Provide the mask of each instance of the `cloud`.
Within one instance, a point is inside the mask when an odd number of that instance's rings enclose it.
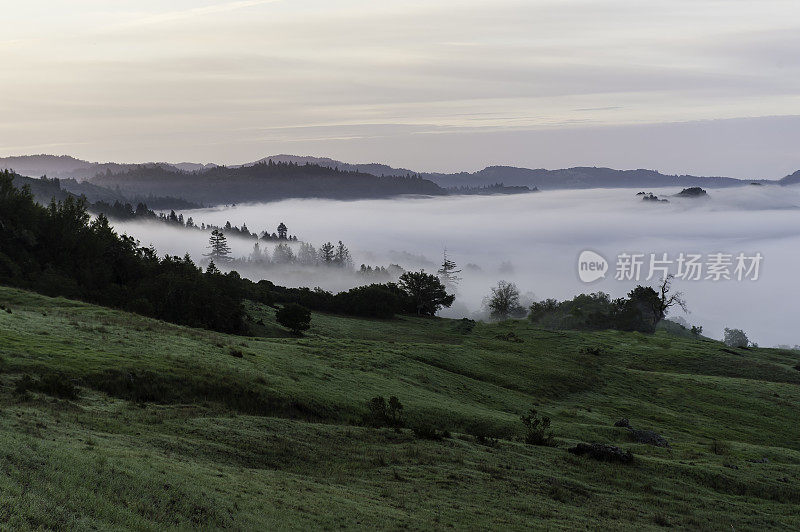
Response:
[[[385,265],[396,261],[407,268],[431,268],[440,261],[443,247],[462,268],[471,263],[480,266],[480,270],[465,268],[458,298],[464,312],[476,311],[491,286],[501,279],[515,281],[523,292],[532,291],[539,297],[567,298],[581,292],[602,290],[621,297],[633,284],[614,280],[616,257],[621,252],[668,254],[674,258],[679,253],[762,253],[764,261],[760,279],[755,282],[677,282],[676,288],[685,292],[692,313],[688,321],[702,325],[708,334],[720,337],[725,326],[742,328],[760,344],[800,343],[793,324],[800,309],[800,285],[795,282],[797,265],[800,260],[800,187],[746,187],[710,191],[709,201],[671,199],[669,204],[649,204],[635,197],[636,189],[557,191],[523,195],[485,197],[477,196],[343,202],[323,200],[300,200],[183,212],[199,223],[246,225],[252,230],[272,230],[282,220],[297,236],[318,246],[325,241],[343,240],[350,248],[357,264]],[[136,236],[145,244],[153,243],[159,251],[181,255],[188,250],[197,259],[205,250],[207,234],[168,229],[161,225],[122,224],[116,226]],[[330,278],[323,272],[304,273],[290,270],[271,270],[249,273],[282,283],[342,290],[358,281],[338,275]],[[578,280],[577,259],[583,250],[594,250],[609,260],[611,269],[605,279],[588,286]],[[235,241],[232,246],[237,254],[248,255],[253,241]],[[675,189],[653,191],[662,196],[676,193]],[[513,270],[500,271],[501,263],[510,262]]]
[[[127,28],[141,26],[156,25],[219,14],[267,4],[276,3],[283,0],[240,0],[238,1],[218,3],[206,6],[187,9],[157,13],[132,19],[118,25],[117,28]]]

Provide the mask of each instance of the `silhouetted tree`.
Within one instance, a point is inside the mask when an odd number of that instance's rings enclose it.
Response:
[[[454,287],[463,279],[457,275],[463,270],[457,269],[456,263],[448,258],[446,248],[443,253],[443,263],[437,273],[446,287],[450,288]]]
[[[311,314],[308,309],[298,304],[292,303],[286,304],[276,312],[276,319],[279,324],[291,330],[294,334],[300,336],[302,332],[310,328]]]
[[[399,287],[409,298],[417,315],[424,315],[433,316],[441,307],[450,307],[455,300],[455,296],[447,293],[445,287],[437,276],[425,273],[423,270],[418,272],[407,272],[401,275],[399,279]]]
[[[349,251],[345,245],[340,240],[335,250],[333,259],[333,263],[340,267],[345,268],[352,268],[352,259]]]
[[[221,230],[213,229],[209,241],[210,252],[204,255],[218,262],[226,262],[231,260],[230,254],[231,250],[227,243],[227,239]]]
[[[279,239],[286,239],[288,230],[287,226],[282,222],[278,225],[277,230]]]
[[[334,246],[331,242],[327,242],[321,246],[320,251],[320,259],[324,264],[328,265],[332,263],[334,258]]]
[[[498,282],[497,286],[491,289],[491,293],[486,303],[490,311],[491,317],[497,319],[507,319],[511,313],[517,311],[520,306],[519,298],[520,294],[517,286],[513,283],[502,280]]]

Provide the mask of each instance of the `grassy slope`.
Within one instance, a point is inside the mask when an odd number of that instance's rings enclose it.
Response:
[[[0,521],[10,528],[230,527],[241,528],[377,527],[654,528],[668,524],[706,529],[800,529],[800,431],[797,427],[800,380],[797,354],[764,348],[725,353],[720,343],[659,334],[550,332],[519,322],[477,326],[471,333],[460,333],[456,321],[435,319],[372,321],[315,314],[306,338],[244,338],[179,327],[125,313],[0,287],[0,303],[13,311],[0,315]],[[416,440],[411,432],[359,427],[369,397],[398,395],[409,419],[425,418],[453,431],[454,438],[438,442]],[[42,375],[57,370],[81,385],[79,399],[65,400],[34,392],[19,397],[13,388],[23,374]],[[519,414],[533,405],[552,417],[559,447],[555,449],[522,445]],[[638,458],[632,467],[601,463],[567,454],[564,449],[577,441],[604,441],[632,449]],[[612,422],[626,416],[634,426],[656,430],[672,442],[671,450],[636,444]],[[251,307],[251,316],[264,322],[262,333],[280,335],[271,309]],[[470,434],[500,435],[497,446],[480,445]],[[601,356],[580,353],[583,346],[603,346]],[[719,440],[722,454],[711,452],[711,440]],[[522,342],[498,339],[512,331]],[[766,456],[768,463],[749,462]]]

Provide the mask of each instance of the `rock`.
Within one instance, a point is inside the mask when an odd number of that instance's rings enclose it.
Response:
[[[639,443],[651,445],[659,447],[669,447],[668,441],[661,435],[651,430],[644,430],[629,428],[633,440]]]
[[[723,466],[734,470],[738,470],[739,468],[737,465],[729,463],[724,463]]]
[[[633,460],[633,454],[629,451],[625,451],[618,447],[611,445],[595,443],[590,444],[586,443],[580,443],[567,451],[578,456],[586,455],[593,459],[603,461],[625,463],[631,463]]]
[[[623,418],[614,423],[614,427],[630,428],[630,424],[628,419],[627,418]]]
[[[768,458],[764,457],[760,458],[762,459],[752,460],[748,460],[749,462],[754,463],[767,463],[769,462]]]

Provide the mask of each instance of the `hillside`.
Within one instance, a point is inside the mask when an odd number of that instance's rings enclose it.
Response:
[[[788,175],[780,180],[780,185],[789,185],[800,184],[800,169],[792,174]]]
[[[651,336],[636,333],[547,331],[519,321],[469,328],[454,320],[410,318],[375,321],[315,314],[306,338],[290,338],[275,324],[273,309],[250,303],[247,313],[260,327],[261,337],[241,337],[183,327],[86,304],[0,287],[0,374],[1,520],[11,528],[212,528],[259,529],[360,528],[653,529],[661,527],[738,530],[799,529],[800,436],[795,425],[800,386],[797,353],[765,349],[731,350],[714,341],[682,338],[661,332]],[[364,426],[369,398],[396,395],[403,404],[407,425],[426,423],[451,432],[451,437],[437,441],[417,438],[412,431]],[[519,415],[533,406],[552,417],[556,447],[539,447],[522,444]],[[614,443],[635,453],[633,465],[598,462],[565,452],[578,441]],[[654,430],[670,440],[670,449],[634,443],[626,430],[612,425],[624,416],[636,427]]]
[[[110,173],[100,174],[91,179],[91,183],[108,188],[117,189],[129,195],[144,194],[179,197],[194,202],[212,204],[267,201],[289,198],[313,198],[354,199],[390,197],[405,194],[442,195],[445,191],[430,181],[414,177],[377,177],[373,175],[354,171],[347,171],[311,164],[277,163],[271,161],[240,167],[216,167],[200,172],[189,173],[172,170],[156,165],[140,166],[133,170],[118,174]]]
[[[37,177],[45,174],[50,177],[73,178],[79,181],[92,178],[93,183],[111,188],[126,187],[142,195],[159,194],[177,195],[173,188],[169,193],[151,188],[156,185],[150,180],[178,181],[173,174],[196,175],[208,175],[212,180],[224,175],[234,180],[239,179],[238,172],[267,165],[270,160],[274,163],[286,163],[304,168],[319,167],[362,176],[366,174],[384,178],[383,184],[403,190],[407,188],[390,179],[417,176],[429,181],[423,188],[428,192],[400,192],[405,193],[434,193],[433,182],[441,188],[480,187],[503,183],[507,186],[524,186],[546,190],[555,189],[633,187],[722,187],[746,185],[754,181],[730,178],[686,175],[669,175],[648,169],[625,170],[597,167],[577,167],[562,169],[534,169],[509,166],[491,166],[475,172],[441,173],[422,172],[375,163],[349,163],[324,157],[300,156],[282,154],[263,158],[253,162],[222,167],[215,164],[185,163],[149,163],[145,164],[105,163],[94,163],[65,156],[38,155],[0,158],[0,169],[9,168],[23,175]],[[763,184],[790,184],[798,181],[797,173],[779,180],[755,180]],[[315,185],[316,193],[325,195],[320,197],[346,197],[348,192],[344,191],[338,196],[331,196],[331,184],[324,186]],[[290,183],[284,183],[278,193],[299,197]],[[361,191],[358,197],[375,197],[376,191]],[[332,183],[347,189],[352,184]],[[198,196],[191,201],[202,202],[206,201]]]
[[[524,186],[535,186],[544,190],[555,189],[637,187],[642,186],[658,187],[671,186],[692,186],[715,187],[740,186],[750,182],[726,177],[708,177],[685,175],[666,175],[656,171],[643,169],[633,170],[618,170],[609,168],[587,167],[578,167],[554,170],[518,168],[507,166],[492,166],[473,173],[439,174],[422,174],[443,187],[484,185],[499,182],[509,185]]]

